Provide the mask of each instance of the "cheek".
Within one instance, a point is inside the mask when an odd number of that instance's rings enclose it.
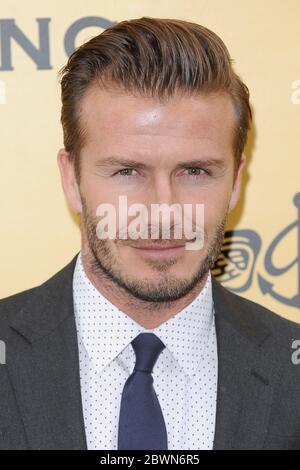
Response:
[[[216,226],[223,220],[228,211],[229,200],[230,198],[230,194],[223,193],[219,198],[216,194],[210,199],[204,202],[204,224],[207,231],[213,231]]]
[[[95,217],[96,211],[99,205],[104,204],[110,204],[116,208],[116,212],[118,209],[118,200],[117,196],[113,198],[108,188],[103,185],[99,184],[95,184],[95,182],[91,181],[82,181],[81,189],[81,193],[85,200],[87,205],[90,209]]]

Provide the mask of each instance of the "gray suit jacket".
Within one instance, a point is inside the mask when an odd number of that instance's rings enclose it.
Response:
[[[72,280],[77,254],[70,263],[48,280],[39,286],[0,300],[0,339],[6,343],[6,364],[0,365],[0,449],[87,449],[81,400],[77,338],[73,306]],[[300,365],[294,365],[291,359],[293,351],[291,347],[293,340],[300,339],[300,325],[282,318],[261,306],[229,292],[212,277],[213,297],[215,308],[218,350],[218,384],[216,421],[214,449],[300,449]]]

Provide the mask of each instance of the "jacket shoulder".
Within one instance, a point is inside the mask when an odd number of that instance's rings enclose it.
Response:
[[[298,311],[298,316],[295,311],[294,320],[288,319],[280,314],[252,300],[243,297],[236,294],[232,294],[239,298],[239,302],[240,301],[246,304],[251,311],[253,315],[258,317],[262,320],[274,331],[279,329],[289,331],[294,331],[298,330],[300,334],[300,316]]]
[[[272,310],[255,301],[246,298],[225,288],[220,282],[213,278],[213,283],[215,299],[220,310],[224,306],[228,312],[232,312],[232,315],[228,315],[230,318],[234,316],[236,320],[245,324],[252,329],[261,328],[272,333],[275,337],[288,338],[293,337],[300,340],[300,317],[295,310],[295,320],[288,319],[284,317]]]
[[[45,281],[38,285],[9,296],[0,299],[0,322],[2,325],[11,321],[18,312],[32,299],[37,296],[40,298],[47,295],[50,293],[57,294],[57,290],[61,287],[66,280],[70,280],[70,276],[72,276],[78,254],[65,266]]]

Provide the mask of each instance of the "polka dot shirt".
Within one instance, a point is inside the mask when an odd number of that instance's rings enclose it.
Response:
[[[168,437],[168,450],[189,450],[212,449],[214,439],[217,387],[217,348],[210,272],[204,287],[197,297],[185,308],[159,326],[151,330],[143,327],[114,305],[96,289],[86,276],[82,263],[81,252],[79,252],[74,273],[73,282],[74,307],[78,339],[81,393],[85,428],[88,449],[99,450],[117,450],[119,413],[122,393],[125,382],[134,369],[135,355],[131,342],[140,332],[151,332],[156,334],[166,346],[159,356],[153,370],[153,383],[165,420]]]

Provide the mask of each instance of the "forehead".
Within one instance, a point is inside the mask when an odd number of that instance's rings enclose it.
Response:
[[[171,97],[167,102],[161,103],[158,99],[129,94],[124,92],[119,89],[108,91],[94,84],[87,91],[80,104],[80,122],[86,132],[85,145],[117,145],[118,142],[124,144],[124,138],[128,144],[140,142],[150,145],[155,143],[181,145],[195,144],[206,142],[216,146],[232,147],[234,131],[236,123],[236,114],[230,96],[220,92],[190,96],[184,95]]]

